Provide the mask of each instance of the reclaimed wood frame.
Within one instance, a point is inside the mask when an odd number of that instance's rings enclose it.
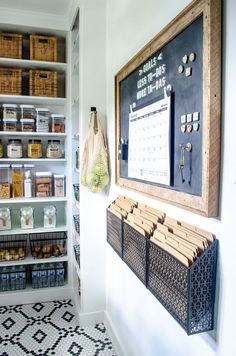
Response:
[[[115,77],[116,134],[116,184],[124,188],[127,188],[188,210],[207,217],[218,217],[220,169],[220,132],[221,110],[221,0],[194,0],[164,28],[119,71]],[[118,148],[120,137],[120,87],[119,83],[140,66],[140,65],[182,31],[201,15],[203,15],[203,107],[204,128],[202,139],[202,196],[197,196],[166,188],[124,178],[120,177],[120,167],[118,159]]]

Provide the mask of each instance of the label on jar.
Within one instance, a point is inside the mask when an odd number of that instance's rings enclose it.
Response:
[[[7,145],[7,157],[10,158],[21,158],[23,154],[22,153],[22,145],[11,143]]]
[[[62,151],[61,153],[60,145],[56,144],[50,144],[47,148],[47,158],[61,158],[62,156]]]
[[[28,157],[33,158],[41,158],[42,156],[42,145],[39,143],[32,143],[28,144]]]

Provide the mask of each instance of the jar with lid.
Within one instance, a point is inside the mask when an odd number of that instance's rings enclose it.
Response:
[[[36,108],[36,131],[39,132],[49,132],[49,126],[50,114],[49,109],[45,108]]]
[[[52,132],[60,133],[64,133],[65,131],[65,116],[60,114],[53,114],[51,115],[52,123]]]
[[[50,172],[36,172],[35,175],[35,193],[36,197],[47,197],[52,196],[52,173]]]
[[[20,119],[21,127],[21,131],[24,132],[34,132],[35,120],[33,119]]]
[[[1,138],[0,140],[0,158],[4,157],[3,156],[3,144]]]
[[[3,121],[3,131],[9,131],[16,132],[17,130],[17,119],[15,118],[4,118]]]
[[[3,119],[17,119],[17,105],[15,104],[3,104]]]
[[[64,175],[54,174],[54,196],[57,197],[64,197],[65,195],[65,177]]]
[[[46,157],[49,158],[61,158],[63,155],[63,148],[61,144],[60,140],[48,140],[48,143],[46,151]]]
[[[8,140],[7,149],[7,157],[10,158],[22,158],[23,156],[23,148],[22,141],[19,139],[10,139]]]
[[[12,164],[11,168],[12,180],[12,197],[14,198],[23,197],[23,168],[22,164]]]
[[[28,142],[28,147],[27,152],[28,158],[42,158],[42,144],[41,140],[35,139],[30,139]]]
[[[2,207],[1,209],[0,207],[0,230],[10,230],[11,228],[11,211],[10,209],[6,207]]]
[[[1,164],[0,167],[0,199],[6,199],[10,198],[10,189],[11,185],[10,174],[10,164]]]
[[[44,227],[47,228],[51,228],[49,227],[55,228],[56,226],[56,207],[51,205],[52,206],[46,206],[44,209]]]
[[[21,213],[21,228],[24,229],[29,229],[34,228],[34,208],[32,207],[21,207],[20,211]]]

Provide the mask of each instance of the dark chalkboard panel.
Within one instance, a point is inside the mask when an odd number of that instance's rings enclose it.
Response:
[[[221,0],[195,0],[188,6],[129,62],[116,76],[116,146],[117,150],[116,173],[116,181],[119,185],[139,191],[207,216],[217,216],[218,210],[218,197],[220,150],[220,102],[221,90],[220,86],[221,68]],[[170,139],[170,182],[166,185],[135,178],[129,175],[129,136],[130,132],[129,116],[131,112],[138,112],[142,108],[148,108],[151,103],[157,102],[167,96],[171,96]]]

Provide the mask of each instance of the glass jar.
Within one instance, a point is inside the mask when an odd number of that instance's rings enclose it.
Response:
[[[46,157],[49,158],[61,158],[63,154],[63,150],[62,147],[60,140],[48,140],[48,143],[46,151]]]
[[[22,158],[23,156],[23,148],[22,141],[19,139],[10,139],[8,140],[7,149],[7,157],[10,158]]]
[[[0,158],[4,157],[3,156],[3,146],[1,138],[0,140]]]
[[[41,140],[30,139],[28,142],[28,147],[27,154],[29,158],[42,158],[42,144]]]
[[[49,109],[45,108],[36,108],[36,131],[39,132],[49,132],[49,122],[50,114]]]
[[[21,119],[33,119],[34,121],[35,115],[35,110],[34,105],[20,105],[21,111]]]
[[[12,197],[14,198],[23,197],[23,179],[24,177],[23,172],[23,168],[22,164],[12,164],[11,168],[12,180]]]
[[[1,209],[0,207],[0,230],[10,230],[11,228],[11,211],[10,209],[6,207],[2,207]]]
[[[51,115],[52,123],[52,132],[60,133],[64,133],[65,131],[65,116],[60,114],[53,114]]]
[[[24,132],[34,132],[34,129],[35,123],[34,119],[22,119],[20,120],[21,124],[21,131]]]
[[[17,105],[15,104],[3,104],[3,119],[17,119]]]
[[[13,118],[4,118],[3,121],[3,131],[9,131],[16,132],[17,130],[17,119]]]
[[[10,164],[1,164],[0,167],[0,199],[6,199],[10,198],[10,186],[11,188],[10,179]]]
[[[65,195],[65,176],[63,175],[54,174],[54,196],[57,197],[64,197]]]
[[[56,207],[51,205],[52,206],[46,206],[44,209],[44,227],[47,228],[51,228],[49,227],[55,228],[56,226]]]
[[[29,229],[34,228],[34,208],[32,207],[21,207],[20,211],[21,213],[21,228],[24,229]]]
[[[52,196],[52,173],[50,172],[36,172],[35,175],[35,193],[36,197],[47,197]]]

